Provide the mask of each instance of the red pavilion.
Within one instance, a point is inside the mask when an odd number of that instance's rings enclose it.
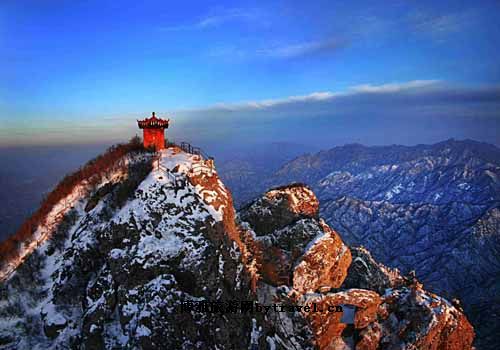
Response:
[[[152,116],[143,120],[137,120],[139,128],[143,130],[143,144],[145,148],[152,147],[158,150],[165,148],[165,140],[164,129],[168,128],[170,119],[163,120],[165,119],[156,118],[155,113],[156,112],[152,112]]]

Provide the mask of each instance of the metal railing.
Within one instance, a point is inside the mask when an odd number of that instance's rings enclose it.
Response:
[[[176,146],[182,149],[184,152],[196,155],[198,155],[205,159],[212,159],[213,161],[213,157],[207,154],[199,147],[192,146],[190,143],[186,142],[181,142],[178,144],[174,142],[166,142],[166,147],[172,146]]]
[[[169,169],[162,164],[161,163],[161,154],[157,152],[154,156],[153,160],[153,164],[156,164],[156,168],[157,170],[161,170],[175,185],[177,187],[184,185],[185,185],[186,181],[185,177],[181,175],[177,175],[174,173]]]

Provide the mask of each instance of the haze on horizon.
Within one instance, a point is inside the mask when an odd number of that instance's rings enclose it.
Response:
[[[0,3],[0,147],[27,145],[93,144],[123,141],[140,132],[134,120],[146,117],[154,110],[161,116],[170,116],[174,122],[166,137],[202,145],[221,144],[228,146],[244,143],[289,142],[325,147],[354,142],[366,144],[404,144],[431,143],[450,138],[468,138],[500,145],[500,23],[497,18],[500,8],[498,1],[387,1],[383,6],[374,1],[300,3],[293,1],[250,2],[236,1],[190,1],[168,4],[162,1],[131,2],[91,1],[8,1]]]

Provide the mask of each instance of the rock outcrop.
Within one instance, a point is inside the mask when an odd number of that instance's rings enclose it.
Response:
[[[336,147],[316,153],[302,155],[284,164],[273,175],[258,167],[243,166],[240,174],[234,165],[228,174],[223,174],[226,185],[232,190],[237,205],[256,197],[266,188],[297,182],[304,182],[313,189],[321,203],[320,216],[332,227],[340,232],[343,240],[350,246],[364,245],[376,260],[388,266],[395,267],[406,274],[414,270],[427,289],[451,299],[456,298],[462,300],[465,312],[477,331],[475,346],[479,349],[499,349],[497,335],[500,331],[500,286],[497,282],[500,270],[500,149],[493,145],[467,140],[462,141],[448,140],[431,145],[401,146],[366,146],[355,144]]]
[[[137,187],[125,202],[115,203],[122,182],[102,182],[91,194],[75,201],[61,233],[42,243],[0,288],[0,349],[123,349],[342,349],[411,348],[434,349],[470,349],[474,331],[461,311],[444,299],[425,291],[415,278],[406,277],[377,263],[364,248],[350,249],[338,234],[319,218],[318,199],[308,187],[298,184],[273,189],[235,215],[231,195],[219,178],[211,163],[177,148],[163,150],[153,170]],[[217,302],[239,306],[240,310],[193,307],[203,302]],[[241,312],[241,302],[250,303],[253,312]]]
[[[246,230],[258,229],[253,232],[257,243],[252,247],[262,250],[254,255],[262,257],[263,278],[258,287],[259,302],[265,304],[269,299],[306,306],[311,305],[324,312],[299,311],[301,322],[290,318],[284,323],[271,316],[264,320],[263,329],[269,328],[265,321],[280,325],[271,339],[285,348],[315,346],[321,349],[355,349],[404,348],[429,349],[470,349],[474,335],[474,330],[461,311],[444,299],[425,291],[415,278],[401,276],[397,270],[392,270],[376,262],[365,248],[348,249],[338,234],[319,218],[318,213],[310,210],[318,205],[310,207],[301,205],[305,212],[298,211],[296,203],[289,201],[288,212],[282,201],[271,202],[268,198],[289,198],[293,195],[300,198],[309,198],[313,204],[318,203],[310,189],[303,185],[293,185],[274,189],[244,208],[239,216]],[[307,325],[309,338],[294,337],[293,329],[296,322]],[[269,228],[265,220],[272,220],[272,212],[280,212],[280,218],[287,218],[279,223],[273,222],[274,233],[261,227]],[[294,244],[285,244],[283,238],[284,232],[291,234],[299,231]],[[288,274],[289,280],[275,279],[266,272],[279,270],[283,274]],[[349,312],[353,313],[352,320],[348,320]],[[325,312],[329,309],[344,312]]]

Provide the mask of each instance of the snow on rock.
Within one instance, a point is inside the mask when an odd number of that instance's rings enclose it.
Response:
[[[29,241],[25,241],[19,251],[19,258],[11,261],[0,269],[0,282],[8,278],[13,271],[35,250],[43,244],[53,233],[66,215],[72,210],[81,211],[87,202],[86,196],[95,189],[86,182],[88,181],[84,181],[78,185],[65,197],[55,204],[40,225],[39,224]],[[111,184],[122,180],[127,177],[127,168],[133,164],[144,160],[144,154],[130,154],[115,162],[100,178],[100,182],[96,187],[100,187],[107,183]]]
[[[271,201],[279,202],[284,201],[288,204],[288,208],[291,212],[307,216],[316,216],[318,211],[319,203],[315,195],[308,187],[297,184],[298,185],[285,186],[270,190],[266,193],[265,197]]]
[[[317,198],[311,190],[306,186],[299,184],[295,184],[287,186],[279,187],[269,191],[263,196],[246,206],[240,213],[241,220],[249,223],[254,231],[258,236],[270,234],[276,230],[284,227],[302,218],[317,218],[319,205]]]
[[[304,309],[282,318],[275,315],[267,315],[269,321],[277,325],[271,344],[279,344],[285,348],[306,349],[310,344],[322,349],[434,348],[470,349],[474,334],[472,328],[461,311],[449,311],[452,306],[443,299],[421,290],[416,294],[406,292],[420,286],[417,280],[400,276],[399,271],[388,268],[374,260],[369,251],[361,247],[351,249],[344,244],[339,234],[334,231],[322,220],[317,218],[315,211],[306,211],[307,215],[295,215],[303,203],[289,199],[289,190],[286,186],[280,189],[274,189],[241,210],[239,214],[241,225],[255,241],[253,252],[258,258],[262,279],[257,289],[259,303],[275,302],[314,307],[324,312],[309,312]],[[342,317],[343,312],[328,312],[330,306],[335,311],[339,307],[354,308],[354,321],[351,328]],[[307,194],[301,200],[311,200],[308,188],[295,185],[293,192]],[[427,317],[412,316],[413,307],[428,313]],[[463,329],[465,333],[463,339],[458,339],[456,329]],[[277,222],[273,220],[273,215],[277,216]],[[418,333],[419,337],[409,336]]]
[[[373,290],[381,294],[383,294],[387,288],[392,288],[403,283],[404,279],[399,273],[398,269],[391,269],[377,262],[372,256],[369,251],[362,247],[355,247],[350,249],[353,259],[347,273],[347,276],[343,284],[343,288],[354,288],[354,287]]]
[[[328,310],[337,310],[337,306],[350,305],[356,307],[354,325],[355,329],[363,329],[377,320],[377,309],[381,301],[380,296],[375,292],[367,290],[357,289],[350,289],[345,291],[337,293],[332,293],[304,295],[300,300],[301,304],[306,305],[310,305],[315,304],[318,310],[322,310],[322,312],[303,312],[304,315],[310,324],[316,337],[316,342],[321,349],[329,348],[335,340],[341,338],[344,331],[348,325],[341,323],[342,312],[331,312]]]
[[[313,241],[311,246],[302,257],[301,261],[295,268],[293,274],[293,287],[300,293],[313,292],[323,287],[332,288],[337,288],[341,286],[347,275],[347,270],[351,263],[351,253],[347,246],[343,243],[338,234],[332,230],[323,221],[321,226],[325,232],[317,239]]]
[[[307,186],[296,184],[273,189],[235,215],[231,195],[219,179],[212,162],[174,147],[161,151],[152,171],[131,188],[131,183],[118,179],[87,206],[90,196],[83,196],[58,230],[49,234],[52,238],[43,242],[0,288],[0,346],[1,350],[70,348],[91,349],[277,349],[394,348],[430,348],[469,349],[474,333],[463,313],[443,299],[422,290],[417,283],[375,262],[366,250],[348,248],[337,233],[318,217],[318,200]],[[341,323],[341,313],[307,313],[303,308],[299,311],[238,314],[207,313],[196,309],[185,309],[186,302],[216,301],[242,300],[297,305],[308,303],[355,306],[354,327]],[[115,199],[125,192],[129,194],[123,203]],[[409,312],[416,309],[415,318]]]
[[[382,331],[382,337],[379,345],[383,347],[397,343],[400,348],[408,347],[410,344],[416,348],[431,348],[464,349],[470,348],[475,334],[473,328],[462,312],[454,307],[446,300],[434,294],[422,290],[421,285],[417,284],[408,288],[401,288],[397,290],[388,290],[384,296],[379,312]]]
[[[179,308],[184,300],[247,299],[249,278],[240,260],[242,256],[239,245],[230,238],[225,228],[234,226],[234,211],[230,194],[219,179],[211,161],[171,148],[161,152],[153,169],[139,184],[124,203],[117,206],[114,198],[128,186],[119,174],[110,174],[99,187],[115,180],[115,186],[108,186],[91,206],[86,206],[90,196],[83,195],[74,205],[74,217],[68,224],[63,235],[58,234],[35,250],[0,291],[0,349],[28,349],[32,343],[39,349],[65,348],[77,345],[83,349],[142,348],[189,348],[193,346],[211,348],[245,348],[250,337],[251,318],[246,318],[248,338],[241,337],[242,331],[230,328],[237,322],[232,316],[207,318],[202,312],[180,313]],[[33,324],[32,328],[15,326],[15,324]],[[200,326],[207,336],[200,337]],[[214,331],[217,327],[221,330],[216,338]],[[41,335],[37,328],[38,324],[43,330]],[[232,285],[237,280],[238,286]]]

